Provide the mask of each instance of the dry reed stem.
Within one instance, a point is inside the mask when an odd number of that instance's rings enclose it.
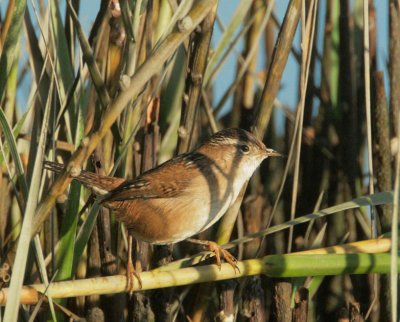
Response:
[[[177,150],[178,154],[184,153],[192,149],[193,141],[193,135],[196,123],[203,84],[204,75],[208,61],[209,51],[213,30],[217,7],[216,4],[200,26],[200,30],[195,33],[193,39],[193,46],[190,53],[188,71],[186,80],[185,91],[182,107],[182,113],[179,131],[180,134],[178,139]]]
[[[297,109],[298,109],[299,117],[297,127],[297,134],[296,139],[292,141],[296,146],[295,155],[295,159],[293,179],[291,207],[290,216],[290,220],[294,220],[296,211],[299,182],[300,168],[300,160],[302,139],[304,114],[306,95],[308,84],[313,45],[318,1],[311,1],[309,4],[309,11],[306,16],[306,12],[305,3],[303,2],[301,18],[302,24],[302,56],[300,82],[300,98]],[[291,251],[293,235],[293,227],[289,228],[288,249],[289,254]]]
[[[267,75],[267,79],[263,91],[262,96],[258,105],[258,111],[255,126],[260,137],[264,136],[273,108],[275,99],[280,85],[280,81],[287,61],[288,56],[291,50],[294,36],[300,16],[301,0],[292,0],[289,5],[277,41],[276,46]]]

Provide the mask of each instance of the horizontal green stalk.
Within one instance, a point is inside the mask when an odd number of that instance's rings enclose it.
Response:
[[[390,273],[390,253],[384,253],[382,254],[346,254],[302,255],[272,255],[264,257],[264,272],[267,276],[274,277],[294,277],[315,276],[338,275],[345,274]],[[398,267],[400,263],[398,259],[397,263]]]
[[[142,286],[135,280],[134,291],[140,291],[193,284],[231,279],[254,275],[265,274],[271,277],[288,278],[292,277],[355,274],[380,273],[385,274],[390,272],[390,253],[382,254],[351,254],[301,255],[297,254],[277,255],[270,255],[260,259],[253,259],[237,262],[237,269],[233,269],[231,265],[226,263],[222,264],[220,271],[216,264],[172,270],[167,272],[156,270],[140,273]],[[22,288],[21,304],[32,304],[38,301],[41,293],[49,294],[53,298],[59,298],[119,293],[127,290],[127,281],[126,276],[119,275],[117,276],[103,277],[52,283],[48,289],[43,283]],[[0,305],[4,305],[8,300],[10,293],[8,288],[3,288],[0,293]]]

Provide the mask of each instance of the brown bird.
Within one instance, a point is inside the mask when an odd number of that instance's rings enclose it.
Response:
[[[150,170],[131,180],[100,175],[82,170],[79,176],[73,178],[92,190],[98,197],[102,205],[114,211],[118,220],[124,223],[131,233],[136,239],[155,244],[167,244],[179,242],[192,236],[206,229],[220,219],[236,199],[243,186],[250,178],[262,161],[270,156],[282,156],[277,152],[268,148],[257,138],[252,134],[242,129],[225,129],[213,135],[196,149],[192,152],[180,155]],[[217,264],[220,265],[220,252],[235,269],[235,258],[227,251],[220,248],[213,242],[206,242],[212,251],[216,253]],[[63,165],[47,161],[45,168],[60,173],[63,169]]]

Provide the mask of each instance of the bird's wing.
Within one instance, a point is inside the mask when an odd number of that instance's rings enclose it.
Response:
[[[140,176],[132,180],[127,180],[118,187],[112,190],[102,198],[101,202],[119,201],[137,199],[166,198],[171,198],[181,193],[189,184],[193,177],[191,177],[182,172],[190,168],[197,168],[197,161],[204,156],[201,155],[185,154],[177,157],[155,168],[144,173]]]

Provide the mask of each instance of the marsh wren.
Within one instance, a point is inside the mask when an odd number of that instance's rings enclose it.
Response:
[[[268,148],[257,138],[252,134],[242,129],[225,129],[214,134],[200,146],[192,152],[179,155],[155,168],[144,173],[132,180],[127,180],[120,178],[104,176],[84,171],[78,176],[74,178],[92,190],[98,197],[102,205],[114,211],[118,220],[124,223],[136,239],[155,244],[167,244],[179,242],[192,236],[206,229],[219,220],[236,199],[242,188],[263,160],[270,156],[281,156],[278,152]],[[62,171],[64,166],[56,163],[46,162],[45,168],[58,172]],[[224,251],[225,258],[228,253]]]

